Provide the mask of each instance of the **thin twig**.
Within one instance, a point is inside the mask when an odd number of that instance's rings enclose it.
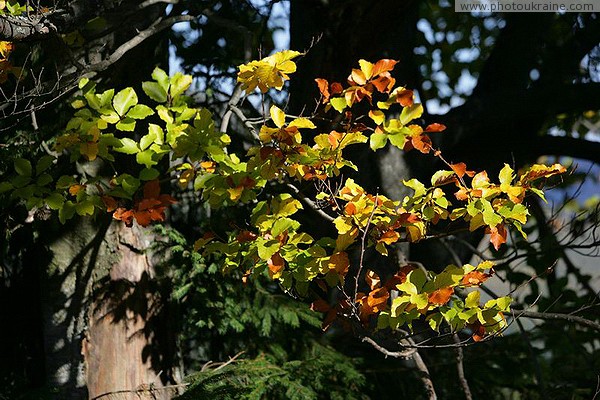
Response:
[[[456,355],[456,359],[457,371],[461,387],[464,393],[467,400],[472,400],[472,394],[467,380],[465,375],[464,368],[464,356],[462,347],[458,346],[455,349]],[[453,339],[456,344],[460,344],[460,339],[457,334],[453,334]]]
[[[600,332],[600,324],[591,320],[585,318],[570,314],[556,313],[538,312],[523,310],[516,309],[512,309],[514,319],[515,318],[524,317],[526,318],[548,320],[563,320],[589,327]]]

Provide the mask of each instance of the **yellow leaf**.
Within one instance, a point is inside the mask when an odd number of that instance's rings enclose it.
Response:
[[[14,48],[14,44],[12,42],[6,41],[0,41],[0,56],[3,58],[8,58],[8,55],[12,52]]]
[[[301,117],[294,120],[289,123],[288,126],[291,127],[304,128],[315,129],[316,127],[309,119]]]
[[[80,145],[80,153],[85,156],[90,161],[92,161],[96,159],[98,152],[98,143],[96,142],[82,142]]]
[[[368,80],[373,76],[373,69],[374,65],[371,63],[363,59],[362,58],[359,62],[360,67],[367,81]]]
[[[228,192],[230,196],[230,199],[234,201],[238,200],[241,196],[244,189],[244,187],[242,186],[237,186],[239,187],[231,188],[227,189]]]
[[[280,109],[277,106],[273,105],[270,109],[270,114],[273,121],[278,128],[282,128],[284,126],[285,122],[285,113]]]
[[[193,169],[187,169],[182,173],[178,179],[178,184],[181,189],[185,189],[188,185],[194,178],[195,174]]]
[[[258,61],[254,61],[240,66],[237,80],[242,84],[242,89],[249,93],[258,87],[264,94],[270,88],[282,89],[284,81],[289,79],[288,74],[292,73],[296,71],[296,64],[291,60],[303,53],[290,50],[285,50],[264,58]]]
[[[385,116],[383,112],[379,110],[373,110],[369,111],[369,116],[377,125],[381,125],[384,121],[385,120]]]
[[[465,306],[468,308],[474,308],[479,306],[480,296],[480,292],[478,291],[473,291],[468,294],[465,300]]]

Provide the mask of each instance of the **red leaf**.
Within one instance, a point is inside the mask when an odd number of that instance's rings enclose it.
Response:
[[[310,308],[312,311],[324,313],[328,312],[332,308],[325,300],[321,299],[318,299],[311,303]]]
[[[143,190],[144,198],[148,199],[153,198],[158,198],[158,197],[160,193],[160,186],[159,181],[156,179],[146,183]]]
[[[339,94],[343,92],[343,87],[340,83],[336,82],[332,82],[330,86],[330,91],[332,95]]]
[[[441,132],[445,130],[446,128],[446,126],[442,124],[437,123],[433,123],[433,124],[428,125],[425,130],[425,132]]]
[[[148,209],[161,205],[160,201],[154,198],[145,198],[140,201],[137,205],[137,210],[140,211],[148,210]]]
[[[109,196],[102,196],[102,200],[106,208],[107,213],[108,212],[112,212],[116,209],[118,205],[116,200],[113,197]]]
[[[236,240],[240,243],[249,242],[254,241],[257,237],[258,236],[254,233],[246,230],[242,230],[236,237]]]

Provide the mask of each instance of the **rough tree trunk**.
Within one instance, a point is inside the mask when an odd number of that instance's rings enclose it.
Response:
[[[172,349],[169,332],[160,332],[165,327],[158,324],[164,317],[164,310],[153,277],[154,273],[151,258],[146,250],[154,238],[147,230],[124,227],[119,223],[95,225],[83,219],[49,245],[52,254],[43,296],[46,363],[49,385],[59,389],[60,395],[56,398],[73,399],[129,399],[152,398],[166,400],[171,398],[171,391],[159,389],[166,384],[173,383],[172,358],[168,356]]]

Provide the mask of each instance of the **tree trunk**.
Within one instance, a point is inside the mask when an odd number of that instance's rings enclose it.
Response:
[[[152,260],[147,250],[154,238],[150,232],[136,227],[128,228],[119,223],[104,222],[98,227],[87,220],[81,220],[49,246],[53,255],[44,289],[44,312],[46,363],[49,385],[56,387],[64,399],[129,399],[152,398],[166,400],[171,398],[171,391],[160,389],[173,382],[172,360],[174,336],[164,330],[165,309],[153,278],[154,274]]]

